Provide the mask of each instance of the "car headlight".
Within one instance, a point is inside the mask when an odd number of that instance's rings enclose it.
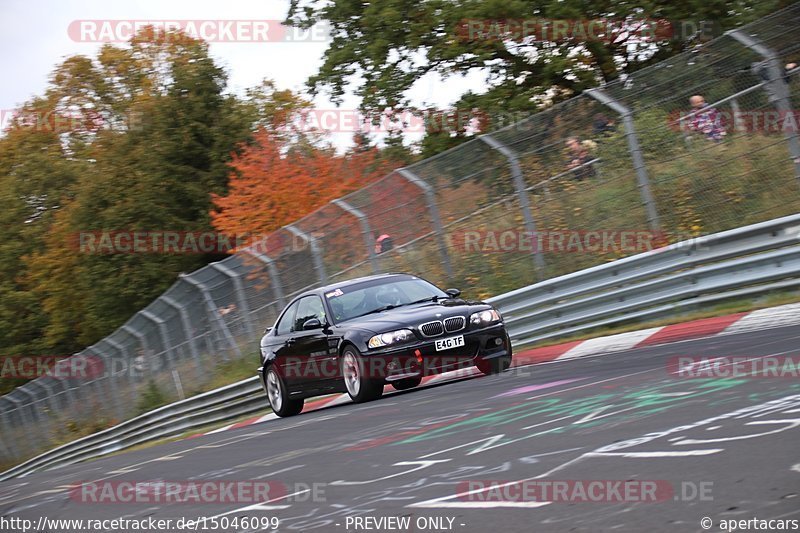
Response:
[[[494,309],[489,309],[491,310],[487,310],[474,313],[470,316],[470,322],[472,325],[479,326],[487,325],[502,320],[500,313]]]
[[[368,348],[377,348],[410,341],[415,338],[411,330],[407,329],[401,329],[394,331],[385,333],[374,336],[368,340]]]

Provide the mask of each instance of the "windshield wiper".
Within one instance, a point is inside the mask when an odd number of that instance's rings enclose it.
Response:
[[[437,295],[433,295],[435,296],[425,298],[412,302],[400,305],[411,305],[428,302],[430,301],[435,302],[439,300],[440,299],[444,299],[444,298]]]
[[[404,303],[396,304],[397,305],[392,304],[380,307],[370,311],[351,317],[346,320],[349,320],[365,316],[371,314],[373,314],[405,306],[428,302],[431,301],[435,302],[440,299],[444,299],[446,298],[436,295],[421,299],[416,301]]]
[[[365,316],[371,314],[373,314],[393,309],[400,306],[405,304],[400,304],[398,305],[389,305],[383,306],[361,314],[351,317],[346,320],[349,320]]]

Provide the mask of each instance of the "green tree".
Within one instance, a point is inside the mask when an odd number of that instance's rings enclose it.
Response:
[[[82,348],[112,331],[173,283],[177,273],[191,271],[222,255],[144,254],[79,254],[75,247],[77,235],[87,231],[210,231],[211,194],[226,193],[230,158],[240,144],[249,141],[258,108],[225,93],[227,80],[224,71],[209,57],[207,44],[178,34],[160,35],[146,29],[126,47],[104,46],[96,61],[71,57],[56,69],[48,95],[55,105],[100,115],[102,126],[88,131],[70,131],[71,143],[63,147],[62,159],[78,158],[84,168],[45,238],[45,245],[26,256],[25,282],[39,300],[48,320],[40,335],[45,346],[67,352]]]
[[[551,0],[535,1],[513,0],[378,0],[367,2],[344,0],[292,0],[286,23],[305,28],[322,21],[330,26],[332,37],[319,71],[307,81],[312,94],[326,89],[337,102],[352,87],[361,99],[363,109],[371,114],[409,106],[407,95],[412,85],[426,75],[437,74],[446,78],[481,72],[486,76],[486,89],[478,94],[469,94],[454,106],[458,109],[478,107],[485,111],[535,111],[537,107],[577,94],[581,91],[682,51],[705,37],[670,39],[660,31],[657,38],[645,43],[633,36],[599,40],[539,40],[531,42],[503,33],[510,25],[491,25],[496,22],[538,19],[578,20],[612,19],[629,21],[663,19],[671,21],[709,21],[719,31],[753,20],[788,2],[784,0],[692,0],[685,2],[650,0],[634,3],[623,0]],[[480,21],[477,33],[469,30],[470,21]]]

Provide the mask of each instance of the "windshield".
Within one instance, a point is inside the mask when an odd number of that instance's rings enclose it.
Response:
[[[334,318],[337,323],[375,312],[421,301],[448,297],[446,293],[427,281],[416,278],[389,278],[360,283],[330,291],[325,294]]]

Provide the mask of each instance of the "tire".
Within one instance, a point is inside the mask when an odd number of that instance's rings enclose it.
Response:
[[[476,367],[485,375],[489,375],[502,373],[510,367],[511,361],[511,356],[503,356],[487,360],[482,359],[476,362]]]
[[[265,380],[267,392],[268,401],[274,413],[280,417],[287,417],[297,415],[302,411],[304,404],[304,399],[289,399],[287,390],[284,382],[274,367],[270,367],[267,372]]]
[[[345,384],[345,388],[353,403],[359,403],[371,401],[380,398],[383,392],[383,380],[370,378],[366,375],[364,358],[360,354],[356,348],[352,346],[347,346],[342,353],[342,374]]]
[[[395,389],[399,391],[411,389],[416,387],[422,382],[422,376],[406,378],[392,382],[390,383]]]

